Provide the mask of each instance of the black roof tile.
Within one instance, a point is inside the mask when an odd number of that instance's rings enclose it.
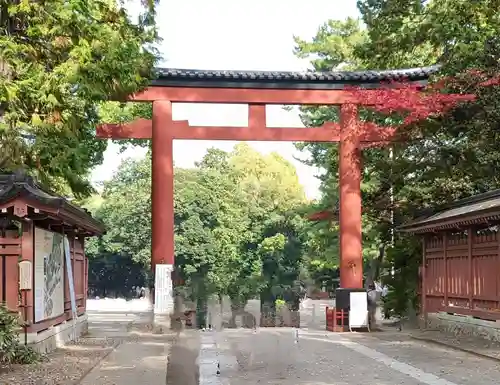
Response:
[[[344,71],[316,72],[308,71],[302,72],[268,71],[201,70],[191,69],[157,68],[157,78],[152,81],[151,86],[235,88],[320,89],[341,89],[345,86],[361,86],[367,88],[377,88],[381,82],[407,80],[405,81],[426,82],[428,78],[439,70],[439,65],[425,67],[377,71]]]
[[[87,210],[72,204],[65,198],[47,189],[43,186],[37,183],[32,177],[21,172],[10,174],[0,174],[0,204],[8,202],[20,197],[27,197],[50,207],[58,209],[64,209],[77,215],[91,224],[96,228],[104,231],[103,224],[93,218],[91,214]]]
[[[438,227],[440,223],[447,221],[456,221],[458,222],[466,216],[485,213],[486,214],[494,210],[500,211],[500,189],[498,189],[459,200],[450,204],[437,209],[410,222],[399,227],[400,230],[405,231],[411,231],[430,226],[434,226]]]

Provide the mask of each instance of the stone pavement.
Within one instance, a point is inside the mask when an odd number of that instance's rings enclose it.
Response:
[[[422,331],[418,330],[411,330],[407,333],[414,339],[437,344],[445,346],[473,354],[500,361],[500,343],[476,337],[468,336],[458,336],[436,330],[426,330]]]
[[[416,340],[408,332],[388,331],[372,333],[353,333],[335,334],[312,328],[304,329],[281,328],[233,329],[214,331],[204,331],[187,330],[174,336],[139,332],[131,335],[131,324],[148,324],[148,315],[137,313],[111,317],[112,322],[102,314],[91,316],[92,333],[106,333],[123,334],[123,343],[83,379],[81,385],[133,385],[137,384],[160,385],[328,385],[445,385],[495,385],[499,383],[500,362],[424,341]]]
[[[114,351],[86,376],[80,383],[82,385],[136,385],[140,384],[157,385],[164,385],[166,381],[167,356],[173,339],[162,335],[138,335],[136,341],[127,341],[118,346]]]
[[[166,368],[166,383],[169,385],[199,385],[200,370],[198,366],[198,357],[200,353],[200,332],[192,330],[187,330],[187,331],[180,333],[174,345],[172,346],[168,360],[168,364]]]
[[[286,328],[266,329],[262,328],[255,333],[250,330],[227,330],[223,332],[209,332],[201,338],[202,344],[201,354],[205,357],[203,361],[206,369],[200,368],[200,385],[239,385],[262,384],[285,385],[364,385],[368,384],[385,385],[491,385],[498,384],[500,366],[489,360],[443,347],[414,340],[404,334],[388,333],[359,334],[355,333],[339,334],[300,330],[297,344],[294,336],[295,330]],[[220,363],[220,375],[214,375],[217,359]],[[375,334],[385,336],[382,338],[374,337]],[[184,383],[180,378],[179,384]]]
[[[441,382],[436,382],[434,378],[422,377],[421,383],[428,384],[459,384],[490,385],[499,383],[500,363],[499,362],[445,346],[414,339],[408,333],[392,332],[381,332],[370,335],[352,334],[349,339],[354,342],[362,345],[366,348],[378,351],[378,353],[391,357],[405,366],[411,366],[439,378]],[[391,366],[397,370],[402,366],[399,364]]]
[[[130,325],[141,325],[150,323],[152,319],[152,314],[148,312],[112,311],[104,310],[93,310],[87,311],[89,326],[89,335],[96,337],[125,337],[129,336],[129,329]]]
[[[171,356],[167,363],[168,346],[169,342],[165,336],[138,336],[138,340],[124,342],[83,380],[82,385],[130,385],[134,384],[163,385],[248,385],[259,384],[288,385],[365,385],[369,383],[380,385],[495,385],[499,383],[500,363],[437,345],[415,340],[404,333],[381,332],[369,334],[353,333],[339,334],[300,330],[298,340],[294,337],[297,329],[281,328],[262,328],[255,331],[244,329],[205,332],[187,331],[180,334],[170,352]]]
[[[106,337],[121,340],[120,344],[98,365],[81,380],[80,385],[134,385],[138,384],[159,385],[165,385],[166,381],[167,358],[171,347],[175,339],[175,334],[159,335],[147,330],[152,318],[152,314],[148,312],[126,311],[108,311],[102,310],[88,311],[89,319],[89,336],[99,338]]]

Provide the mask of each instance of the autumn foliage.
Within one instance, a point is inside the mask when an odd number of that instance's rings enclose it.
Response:
[[[376,111],[387,114],[404,113],[403,125],[408,125],[433,116],[437,116],[446,113],[460,103],[475,100],[475,95],[471,94],[463,94],[445,93],[444,91],[449,82],[445,80],[425,88],[420,83],[400,81],[401,82],[392,82],[382,83],[380,88],[372,90],[367,90],[360,87],[349,87],[348,91],[352,94],[352,98],[359,104],[368,105]]]

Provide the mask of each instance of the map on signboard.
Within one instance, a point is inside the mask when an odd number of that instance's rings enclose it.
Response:
[[[35,278],[34,282],[35,292],[35,322],[56,317],[64,313],[64,254],[63,235],[36,227],[35,230],[35,245],[34,272]]]

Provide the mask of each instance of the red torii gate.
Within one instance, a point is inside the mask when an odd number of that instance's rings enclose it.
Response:
[[[361,203],[361,150],[365,147],[387,143],[393,139],[395,132],[394,128],[376,126],[372,123],[361,122],[358,118],[358,105],[372,104],[381,82],[406,80],[424,85],[429,75],[437,71],[437,66],[423,68],[388,71],[340,72],[316,73],[182,70],[184,69],[158,69],[158,77],[143,91],[131,96],[130,101],[153,102],[153,120],[140,119],[126,124],[103,124],[97,128],[97,136],[101,138],[124,139],[152,139],[152,266],[155,272],[155,313],[165,314],[171,309],[172,293],[170,276],[174,262],[174,198],[173,139],[260,141],[294,141],[339,142],[340,212],[340,287],[347,289],[363,288],[362,259]],[[172,103],[198,103],[249,104],[248,126],[242,127],[190,126],[187,121],[174,121],[172,117]],[[266,104],[291,105],[340,105],[340,124],[329,122],[318,128],[278,128],[266,126]],[[356,87],[368,96],[373,93],[372,97],[358,99],[349,87]]]

